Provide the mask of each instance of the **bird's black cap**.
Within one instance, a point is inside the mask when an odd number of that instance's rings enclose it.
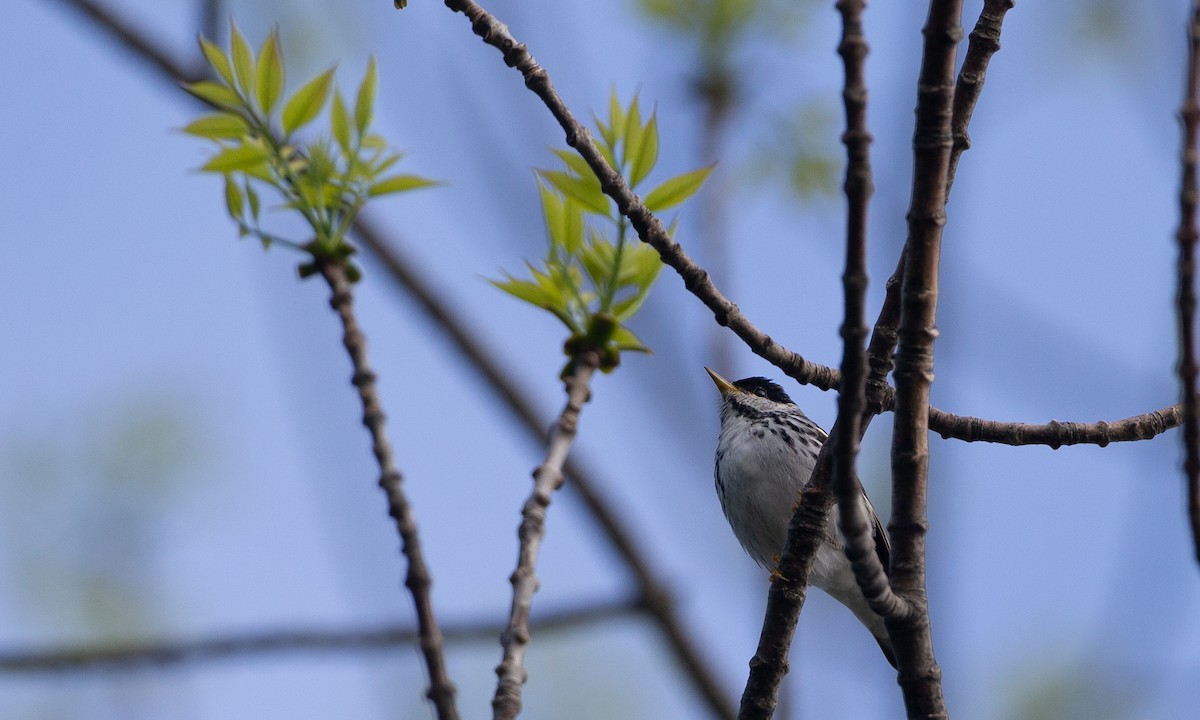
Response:
[[[764,377],[750,377],[733,382],[734,387],[745,392],[763,397],[778,403],[795,404],[780,385]]]

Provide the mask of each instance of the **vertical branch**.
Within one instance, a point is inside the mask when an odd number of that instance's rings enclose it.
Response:
[[[1183,128],[1182,173],[1180,196],[1180,223],[1176,236],[1179,248],[1177,302],[1180,351],[1178,370],[1181,385],[1185,455],[1184,468],[1187,484],[1188,511],[1196,557],[1200,562],[1200,421],[1197,404],[1197,366],[1195,342],[1195,250],[1198,238],[1197,223],[1197,132],[1200,125],[1200,103],[1197,99],[1198,74],[1200,70],[1200,1],[1194,1],[1189,28],[1189,47],[1185,98],[1181,111]]]
[[[885,617],[897,658],[900,682],[909,718],[948,718],[941,688],[941,672],[934,655],[925,590],[925,540],[927,532],[928,420],[930,390],[933,379],[933,345],[937,336],[936,321],[939,258],[952,146],[951,126],[956,45],[962,39],[961,0],[932,0],[924,32],[925,42],[919,79],[914,140],[914,179],[909,216],[909,234],[901,300],[901,310],[895,372],[896,401],[892,450],[893,506],[890,528],[893,544],[891,581],[894,591],[907,602],[907,612]]]
[[[866,407],[867,361],[865,343],[868,332],[865,319],[866,292],[868,281],[866,266],[868,205],[874,188],[869,153],[872,138],[867,126],[868,91],[865,80],[865,58],[869,51],[863,31],[862,16],[866,6],[865,0],[840,0],[836,6],[843,20],[843,35],[838,51],[844,62],[845,80],[843,98],[846,116],[846,129],[842,137],[848,156],[845,186],[848,207],[845,269],[843,274],[844,318],[841,334],[844,343],[837,417],[829,441],[832,445],[832,485],[838,502],[840,527],[847,557],[852,563],[857,581],[869,600],[887,595],[892,603],[885,569],[875,550],[872,523],[862,502],[862,489],[856,474],[855,467]]]
[[[499,679],[492,703],[495,720],[510,720],[519,714],[521,707],[521,688],[528,677],[524,669],[525,648],[529,640],[529,620],[533,597],[539,585],[535,567],[545,529],[545,516],[553,492],[563,485],[563,467],[576,433],[579,415],[590,394],[590,381],[600,361],[595,351],[585,351],[573,365],[573,371],[565,379],[567,402],[551,432],[544,461],[534,472],[534,489],[522,509],[522,521],[517,532],[520,541],[517,567],[509,579],[514,590],[508,623],[501,637],[504,658],[495,671]]]
[[[343,327],[343,343],[351,359],[353,370],[352,382],[358,391],[363,413],[362,422],[370,433],[373,452],[380,470],[379,485],[387,497],[389,514],[394,520],[408,564],[405,585],[412,595],[416,609],[421,649],[429,672],[430,686],[427,695],[434,703],[440,720],[457,720],[458,715],[455,703],[455,687],[448,675],[443,652],[443,639],[435,616],[430,592],[432,580],[425,562],[413,513],[402,486],[402,476],[395,466],[392,449],[385,432],[385,417],[375,388],[376,376],[368,364],[364,334],[359,329],[353,310],[353,294],[340,263],[318,260],[318,268],[331,289],[330,306],[338,315]]]

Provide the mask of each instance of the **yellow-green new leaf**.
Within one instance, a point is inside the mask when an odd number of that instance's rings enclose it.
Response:
[[[227,209],[231,218],[238,221],[242,217],[244,208],[243,199],[241,190],[234,180],[232,173],[226,173],[224,177],[225,183],[225,198]]]
[[[229,59],[220,47],[205,38],[202,35],[199,39],[199,44],[203,54],[209,64],[226,83],[230,86],[234,85],[234,77]]]
[[[193,83],[186,83],[182,86],[186,91],[206,102],[223,109],[236,109],[241,107],[241,101],[235,91],[224,85],[211,81],[204,80]]]
[[[181,129],[186,133],[214,140],[241,138],[248,134],[249,129],[244,119],[237,115],[229,113],[217,113],[200,117]]]
[[[630,163],[629,176],[630,188],[636,187],[649,173],[656,163],[659,149],[659,143],[656,114],[652,114],[650,119],[637,135],[636,143],[627,138],[626,143],[634,143],[629,146]]]
[[[364,135],[372,119],[377,85],[377,68],[375,58],[371,56],[364,77],[358,89],[355,106],[355,123],[360,135]]]
[[[382,195],[401,192],[433,186],[439,183],[417,175],[407,174],[401,174],[392,176],[371,185],[368,191],[368,196],[373,197]]]
[[[617,137],[619,136],[626,123],[625,114],[616,93],[615,86],[610,90],[609,109],[609,123],[607,127],[608,132],[604,133],[605,128],[601,127],[602,133],[610,146],[615,146]]]
[[[238,85],[247,98],[254,97],[254,82],[255,74],[253,53],[249,43],[237,27],[231,21],[231,47],[234,72],[237,79]]]
[[[539,170],[538,173],[556,189],[578,202],[586,209],[595,213],[608,216],[610,212],[608,198],[601,192],[599,180],[594,176],[582,178],[562,171],[551,171]]]
[[[611,337],[611,341],[618,350],[639,352],[650,354],[651,350],[646,346],[642,342],[633,332],[623,325],[619,325],[614,331]]]
[[[715,166],[711,165],[669,179],[650,192],[646,197],[644,201],[645,206],[652,212],[657,212],[678,205],[696,192],[703,184]]]
[[[316,118],[327,100],[334,72],[332,67],[307,83],[296,92],[288,101],[282,113],[282,124],[285,135],[289,135],[310,122]]]
[[[264,114],[269,114],[279,97],[284,85],[284,67],[281,51],[279,47],[278,29],[270,33],[260,49],[257,62],[255,89],[258,100]]]
[[[206,172],[214,172],[227,173],[237,171],[244,171],[255,167],[264,165],[269,153],[264,146],[249,144],[244,144],[238,146],[225,148],[214,156],[204,165],[200,169]]]
[[[548,233],[553,244],[563,248],[568,255],[574,255],[582,243],[584,226],[581,207],[569,199],[560,196],[544,184],[539,183],[544,215]]]
[[[352,153],[351,140],[348,111],[340,92],[335,92],[331,112],[331,129],[333,136],[346,157],[350,157]]]
[[[595,174],[584,158],[574,151],[555,148],[550,148],[565,164],[569,169],[582,178],[590,178],[595,177]]]
[[[250,206],[251,216],[256,223],[259,219],[261,206],[259,196],[248,180],[245,185],[245,194]]]
[[[624,127],[617,130],[624,139],[621,161],[623,167],[631,160],[633,147],[640,144],[640,135],[643,129],[641,119],[639,101],[637,96],[635,95],[626,114]]]

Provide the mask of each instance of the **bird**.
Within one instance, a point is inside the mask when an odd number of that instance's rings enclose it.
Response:
[[[774,573],[786,541],[787,529],[801,491],[809,481],[827,432],[807,417],[778,384],[764,377],[751,377],[731,382],[706,366],[706,370],[720,392],[720,431],[715,457],[714,480],[722,510],[740,544],[758,565]],[[872,611],[855,578],[836,529],[838,510],[836,504],[830,513],[824,539],[814,559],[809,581],[853,612],[874,637],[892,667],[897,666],[883,619]],[[885,570],[889,567],[890,548],[884,528],[864,491],[862,498],[873,530],[876,552]]]

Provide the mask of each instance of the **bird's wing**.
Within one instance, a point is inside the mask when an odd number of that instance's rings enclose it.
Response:
[[[890,575],[890,543],[885,529],[880,519],[875,511],[864,489],[862,497],[871,519],[876,554],[881,563],[886,574]]]

